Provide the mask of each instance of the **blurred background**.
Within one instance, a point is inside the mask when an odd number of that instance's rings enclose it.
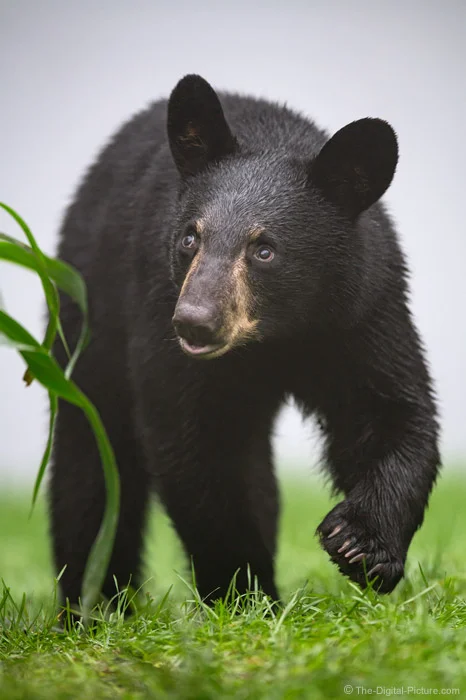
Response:
[[[398,132],[401,154],[397,175],[385,199],[397,224],[412,272],[412,309],[424,339],[440,399],[444,461],[451,470],[466,464],[466,435],[463,404],[466,385],[466,242],[464,219],[466,144],[466,3],[462,0],[391,0],[347,2],[343,0],[292,0],[270,3],[140,0],[62,2],[58,0],[0,0],[0,83],[3,97],[0,112],[0,198],[24,216],[46,253],[54,253],[61,216],[82,174],[103,144],[122,122],[156,98],[166,96],[182,75],[197,71],[217,87],[282,101],[308,115],[331,132],[359,117],[378,116],[389,120]],[[23,363],[12,351],[0,348],[0,481],[31,483],[43,449],[47,419],[45,396],[36,384],[26,390],[22,382]],[[43,311],[41,287],[31,274],[0,262],[0,287],[6,308],[37,336],[43,333]],[[311,426],[303,426],[293,406],[285,408],[276,428],[276,447],[281,468],[307,469],[318,461],[318,445]],[[0,215],[0,230],[19,237],[21,233],[5,215]]]

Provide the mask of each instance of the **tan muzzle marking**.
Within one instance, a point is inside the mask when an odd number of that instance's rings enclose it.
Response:
[[[247,277],[247,264],[244,257],[240,257],[233,263],[227,284],[218,290],[219,297],[223,298],[223,322],[222,326],[225,342],[230,347],[239,344],[251,338],[258,337],[257,330],[258,321],[250,319],[253,303],[253,299]],[[199,267],[202,260],[202,254],[199,250],[191,263],[184,280],[179,295],[179,300],[185,292],[194,274]]]
[[[231,339],[231,344],[235,344],[252,337],[256,334],[257,320],[252,320],[250,316],[252,309],[253,299],[247,277],[247,266],[245,258],[241,257],[236,260],[232,268],[231,283],[231,299],[226,320],[227,331]]]
[[[201,261],[202,254],[199,250],[193,259],[184,279],[179,295],[178,299],[180,299],[185,291],[189,281],[198,267]]]

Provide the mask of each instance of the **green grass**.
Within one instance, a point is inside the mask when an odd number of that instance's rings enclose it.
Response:
[[[415,694],[408,688],[424,689],[422,696],[443,689],[457,697],[466,696],[466,480],[458,476],[446,476],[436,489],[424,525],[411,546],[406,578],[391,597],[379,597],[371,591],[364,595],[340,576],[319,548],[313,532],[332,504],[325,490],[314,481],[287,480],[283,485],[283,507],[278,575],[286,608],[275,615],[259,594],[252,594],[235,609],[219,604],[211,611],[200,604],[181,578],[189,579],[176,539],[165,517],[159,512],[154,515],[147,553],[148,581],[139,611],[127,622],[117,612],[93,631],[76,630],[65,634],[57,628],[45,509],[42,502],[28,521],[29,504],[27,495],[10,492],[0,496],[0,574],[11,593],[0,604],[0,700],[78,698],[239,698],[306,698],[345,697],[344,686],[351,685],[356,698],[369,688],[374,696],[394,694],[394,688],[405,688],[405,694]]]

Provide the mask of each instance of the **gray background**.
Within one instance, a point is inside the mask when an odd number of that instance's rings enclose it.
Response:
[[[53,253],[59,220],[81,174],[102,144],[121,122],[154,98],[166,95],[183,74],[197,71],[219,88],[228,88],[287,102],[332,131],[361,116],[380,116],[390,121],[398,132],[401,150],[399,169],[386,200],[397,223],[412,270],[412,307],[426,344],[441,403],[444,454],[448,463],[460,465],[466,454],[463,401],[466,377],[464,200],[466,189],[466,91],[466,4],[464,0],[436,2],[395,0],[374,2],[321,1],[255,2],[146,2],[139,0],[61,2],[50,0],[0,1],[0,199],[15,207],[29,223],[46,252]],[[13,352],[0,349],[0,475],[32,479],[42,449],[46,422],[46,402],[39,387],[24,388],[21,381],[23,365]],[[40,288],[31,274],[0,264],[0,284],[8,309],[38,335],[42,329]],[[315,444],[293,410],[287,409],[277,427],[277,445],[281,463],[308,465],[315,461]],[[20,235],[6,216],[0,216],[0,230]]]

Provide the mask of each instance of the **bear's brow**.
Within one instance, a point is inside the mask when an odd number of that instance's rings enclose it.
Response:
[[[263,234],[265,230],[263,226],[259,224],[255,224],[249,228],[248,233],[248,238],[250,242],[255,242]],[[195,220],[194,225],[196,232],[199,234],[203,233],[205,229],[205,219],[201,217]]]
[[[202,233],[205,227],[205,220],[202,218],[200,218],[196,220],[194,224],[196,232],[199,234]]]
[[[264,231],[264,227],[258,224],[256,224],[250,229],[249,234],[249,238],[251,242],[255,241],[261,236]]]

